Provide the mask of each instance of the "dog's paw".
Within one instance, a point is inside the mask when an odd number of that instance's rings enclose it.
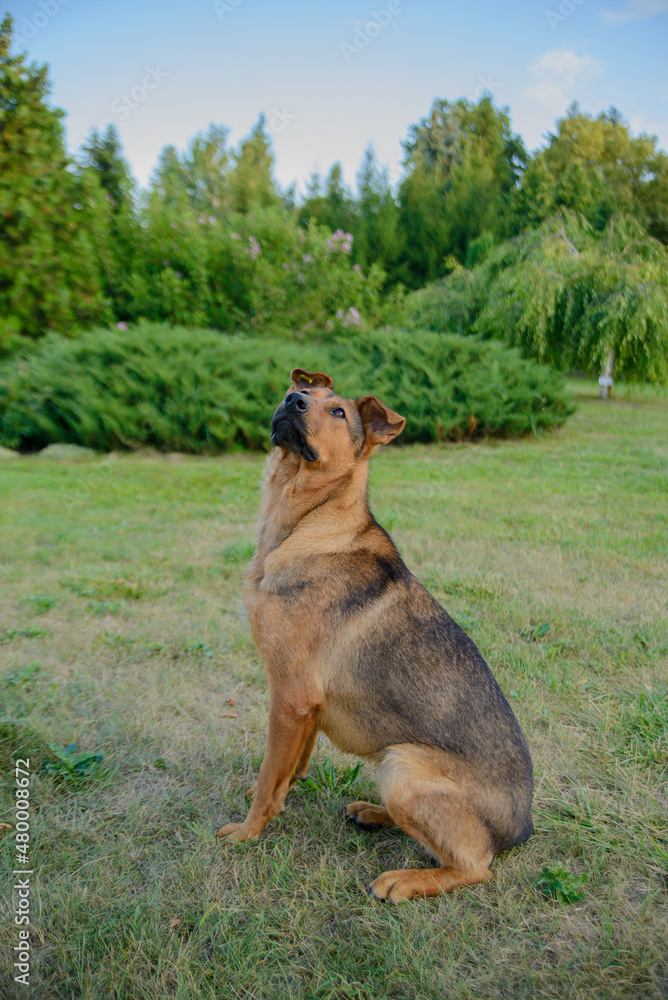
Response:
[[[242,843],[253,838],[253,834],[249,832],[243,823],[230,823],[220,828],[216,833],[216,838],[227,843]]]
[[[386,872],[376,878],[368,888],[368,894],[381,901],[390,901],[396,903],[409,899],[430,894],[424,889],[423,880],[419,876],[423,873],[410,870],[396,870]]]
[[[389,828],[396,825],[386,808],[364,801],[358,801],[347,805],[343,810],[345,817],[355,823],[358,827],[368,829],[374,829]]]
[[[252,800],[255,796],[257,791],[258,783],[257,781],[245,792],[246,798],[247,798]]]
[[[396,891],[399,882],[403,873],[402,871],[388,871],[377,877],[369,886],[367,891],[369,895],[379,900],[396,902],[407,897],[400,890]]]
[[[385,872],[373,881],[369,888],[369,893],[378,899],[398,902],[405,899],[424,898],[446,893],[465,885],[471,885],[488,880],[493,875],[487,866],[482,865],[464,872],[452,867],[443,866],[429,869],[405,869]]]

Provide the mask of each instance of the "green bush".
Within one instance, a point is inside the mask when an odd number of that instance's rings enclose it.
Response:
[[[0,443],[13,448],[36,449],[54,442],[74,443],[102,450],[146,447],[200,453],[216,453],[238,448],[266,449],[272,412],[288,387],[290,370],[295,366],[330,372],[339,391],[349,397],[373,393],[408,418],[403,441],[423,441],[519,435],[561,425],[573,408],[560,377],[546,367],[522,359],[518,352],[496,343],[427,332],[378,331],[364,337],[335,335],[301,344],[284,340],[225,335],[207,330],[141,325],[124,331],[97,329],[73,341],[49,334],[28,355],[0,365]]]

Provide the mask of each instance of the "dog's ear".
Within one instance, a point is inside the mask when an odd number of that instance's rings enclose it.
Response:
[[[407,420],[388,407],[377,396],[370,395],[355,401],[364,427],[365,440],[361,457],[368,457],[378,445],[387,444],[403,430]]]
[[[297,389],[314,388],[323,387],[333,391],[333,381],[331,377],[324,373],[320,372],[308,372],[300,368],[294,368],[291,373],[292,385]]]

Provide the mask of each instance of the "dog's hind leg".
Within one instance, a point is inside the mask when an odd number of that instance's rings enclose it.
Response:
[[[386,808],[366,801],[358,801],[348,804],[344,809],[344,813],[346,817],[362,828],[372,829],[389,828],[396,826],[395,821]]]
[[[406,744],[388,747],[379,768],[379,786],[389,814],[402,829],[423,844],[440,863],[438,868],[389,871],[376,878],[369,889],[376,898],[397,901],[404,898],[436,895],[459,887],[484,881],[492,877],[489,866],[494,852],[489,831],[476,814],[471,797],[473,777],[450,755],[438,749]]]

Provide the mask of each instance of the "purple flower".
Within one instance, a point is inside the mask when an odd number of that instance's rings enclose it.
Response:
[[[355,264],[354,266],[353,264],[353,271],[358,274],[362,275],[362,272],[361,268],[359,264]]]
[[[261,247],[259,243],[255,237],[251,236],[249,239],[250,248],[243,251],[250,256],[252,260],[256,260],[261,252]]]
[[[341,229],[337,229],[333,235],[325,241],[325,245],[328,252],[333,252],[339,250],[347,254],[351,252],[353,240],[352,234],[346,233]]]
[[[308,254],[304,254],[302,260],[306,263],[311,263],[313,260],[312,256]]]
[[[361,326],[361,318],[360,314],[356,308],[350,306],[343,322],[345,327],[357,326]]]
[[[241,239],[241,235],[235,232],[232,232],[230,235],[231,239],[237,240]]]
[[[209,224],[211,225],[215,225],[217,220],[216,219],[214,216],[210,215],[208,218]]]
[[[127,323],[123,321],[119,321],[117,324],[117,329],[123,331],[127,330]]]

